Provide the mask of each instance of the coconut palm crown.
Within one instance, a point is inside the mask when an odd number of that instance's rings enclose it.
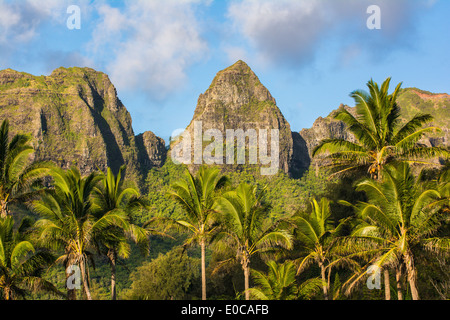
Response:
[[[367,84],[369,91],[359,90],[354,91],[350,95],[355,101],[355,115],[342,106],[334,116],[335,119],[343,121],[357,141],[353,142],[343,139],[325,139],[314,149],[312,155],[316,156],[326,154],[325,158],[331,161],[336,173],[342,173],[365,169],[371,178],[379,179],[382,168],[387,164],[394,161],[404,161],[415,163],[423,163],[425,159],[438,156],[448,157],[448,151],[442,148],[425,146],[418,141],[426,134],[432,132],[440,132],[439,128],[429,126],[424,127],[434,119],[430,114],[418,114],[402,125],[400,117],[400,108],[396,101],[401,87],[401,83],[397,85],[392,94],[388,93],[391,78],[386,78],[381,87],[371,79]]]

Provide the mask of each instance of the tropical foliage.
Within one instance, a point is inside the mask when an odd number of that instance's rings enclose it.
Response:
[[[336,114],[334,118],[344,122],[356,140],[356,142],[342,139],[324,139],[313,151],[313,157],[324,153],[338,173],[350,171],[364,170],[374,179],[380,178],[381,171],[385,165],[394,161],[405,161],[417,163],[423,163],[425,159],[442,155],[448,155],[448,151],[439,147],[427,147],[418,142],[425,134],[440,131],[438,127],[424,126],[434,120],[430,114],[417,114],[403,125],[400,121],[400,109],[397,103],[397,97],[402,83],[397,85],[393,93],[389,94],[390,77],[380,86],[371,79],[367,84],[369,91],[357,90],[350,95],[355,101],[355,115],[342,106]]]
[[[217,195],[217,191],[228,184],[228,178],[225,176],[219,176],[219,170],[214,168],[209,168],[202,166],[195,177],[187,170],[185,175],[185,179],[176,182],[171,185],[171,189],[167,194],[180,204],[184,210],[187,220],[181,219],[175,221],[176,224],[188,230],[193,234],[185,241],[185,245],[189,245],[193,243],[199,243],[201,250],[202,286],[202,299],[206,301],[206,247],[216,229],[215,226],[215,212],[213,209]]]
[[[27,200],[36,191],[33,187],[33,183],[46,175],[50,167],[52,167],[50,163],[37,162],[30,164],[29,157],[34,150],[30,143],[32,136],[18,134],[9,139],[9,122],[6,118],[2,123],[0,129],[0,217],[6,217],[10,212],[9,205]]]
[[[23,220],[17,230],[14,230],[14,221],[12,216],[0,218],[0,297],[6,300],[15,300],[19,298],[25,298],[33,292],[40,292],[45,291],[57,296],[64,296],[53,284],[45,280],[42,275],[45,268],[53,263],[54,259],[53,255],[47,251],[37,250],[33,244],[29,239],[29,232],[30,222],[27,218]]]
[[[450,247],[450,174],[447,150],[419,144],[421,136],[440,129],[427,126],[432,119],[428,114],[417,114],[404,124],[399,121],[400,110],[396,102],[400,84],[389,94],[389,77],[380,87],[373,80],[368,83],[369,93],[359,90],[351,94],[356,103],[355,114],[342,107],[335,118],[344,121],[355,140],[349,141],[334,139],[323,140],[314,151],[315,156],[324,155],[331,167],[314,168],[304,173],[300,179],[293,179],[282,173],[272,176],[259,176],[253,168],[243,166],[239,171],[227,172],[213,166],[204,166],[194,169],[172,163],[169,158],[161,168],[153,168],[148,173],[145,186],[139,190],[130,187],[123,175],[125,166],[114,172],[111,168],[82,175],[77,167],[62,169],[51,163],[32,162],[30,137],[19,134],[10,139],[8,120],[2,122],[0,133],[0,300],[29,299],[251,299],[274,300],[337,299],[449,299],[450,285],[448,262]],[[384,271],[384,293],[364,285],[374,271]],[[444,165],[425,170],[415,165],[437,156]]]
[[[245,298],[249,301],[249,292],[250,258],[257,253],[265,253],[273,250],[277,248],[283,248],[290,249],[292,246],[291,234],[285,229],[278,228],[279,221],[271,221],[267,215],[269,208],[262,200],[264,193],[264,189],[259,192],[256,187],[246,184],[240,184],[236,190],[226,192],[218,201],[216,208],[222,215],[222,220],[224,224],[223,239],[227,246],[235,249],[237,258],[241,264],[244,273],[245,285]]]
[[[449,202],[445,195],[441,195],[438,188],[427,188],[423,183],[419,183],[412,173],[408,164],[402,163],[394,167],[386,167],[383,174],[384,178],[383,182],[365,180],[357,184],[357,189],[362,190],[368,195],[368,202],[359,203],[356,207],[356,211],[362,222],[357,225],[348,239],[360,241],[360,246],[365,255],[369,252],[373,257],[369,263],[379,268],[386,267],[395,269],[398,281],[400,281],[404,273],[410,288],[412,299],[417,300],[419,296],[417,281],[416,255],[421,249],[446,256],[450,250],[450,238],[435,237],[436,233],[448,220],[448,215],[442,207]]]
[[[300,273],[313,263],[317,264],[320,269],[324,299],[329,300],[330,280],[332,263],[337,261],[338,257],[334,251],[338,243],[337,239],[346,221],[341,221],[337,227],[335,227],[332,219],[329,200],[323,197],[318,203],[316,199],[311,200],[311,212],[300,212],[294,216],[296,224],[295,235],[299,242],[303,256],[299,260],[298,273]]]

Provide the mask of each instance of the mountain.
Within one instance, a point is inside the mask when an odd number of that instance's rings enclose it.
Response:
[[[450,147],[450,95],[446,94],[437,94],[425,91],[415,88],[404,88],[399,94],[397,101],[400,107],[401,119],[404,123],[419,113],[429,113],[434,117],[434,121],[428,126],[438,126],[443,132],[425,136],[420,142],[428,146],[437,146]],[[300,168],[308,168],[312,163],[311,153],[321,140],[331,138],[340,138],[352,141],[355,141],[353,136],[347,129],[344,123],[333,118],[337,110],[334,110],[325,118],[320,117],[316,120],[311,128],[302,130],[298,133],[296,146],[298,146],[296,153],[304,156],[297,164]],[[352,113],[354,113],[354,108],[347,106],[343,106]]]
[[[170,154],[181,162],[189,165],[194,168],[203,163],[213,163],[237,170],[244,165],[254,165],[267,169],[267,174],[281,170],[289,174],[293,157],[293,140],[290,126],[277,106],[274,98],[247,64],[241,60],[231,66],[217,73],[209,88],[199,96],[197,105],[192,120],[181,137],[171,144]],[[238,146],[239,139],[246,142],[245,151]],[[272,145],[274,141],[279,141],[279,145]],[[184,149],[182,144],[188,142]],[[273,163],[279,159],[279,164]],[[239,155],[246,156],[240,159]]]
[[[319,117],[311,128],[292,132],[289,124],[278,107],[275,99],[245,62],[239,61],[229,67],[218,72],[208,89],[199,96],[192,120],[181,136],[172,138],[170,149],[166,150],[165,141],[149,131],[136,136],[132,128],[132,120],[129,113],[118,97],[116,90],[107,75],[89,68],[58,68],[49,76],[36,76],[8,69],[0,71],[0,120],[9,119],[12,133],[30,133],[36,151],[33,155],[35,160],[51,160],[65,168],[76,164],[84,175],[98,169],[104,170],[110,166],[116,172],[122,164],[127,165],[127,177],[141,185],[150,169],[163,166],[168,157],[187,164],[193,170],[203,163],[218,164],[227,171],[239,171],[250,165],[259,170],[262,175],[272,174],[280,170],[295,178],[299,177],[312,165],[321,165],[310,158],[312,150],[322,139],[331,138],[353,139],[344,123],[333,119],[334,111],[324,118]],[[402,89],[398,98],[403,122],[420,112],[433,114],[435,120],[433,124],[441,128],[444,133],[427,136],[421,142],[427,145],[450,147],[450,96],[446,94],[436,94],[415,88]],[[345,105],[352,113],[353,108]]]
[[[164,143],[154,145],[155,151],[148,152],[145,146],[149,145],[148,141],[155,139],[153,133],[146,133],[136,138],[132,128],[132,121],[129,113],[117,96],[117,91],[106,74],[87,68],[60,68],[53,71],[50,76],[36,76],[8,69],[0,71],[0,121],[6,118],[10,120],[11,133],[24,133],[31,134],[33,138],[32,142],[36,151],[34,155],[35,160],[52,160],[65,169],[73,165],[78,166],[84,175],[98,168],[104,170],[109,166],[116,172],[122,164],[127,164],[127,176],[137,181],[145,169],[160,164],[150,157],[159,154],[163,159],[165,152]]]

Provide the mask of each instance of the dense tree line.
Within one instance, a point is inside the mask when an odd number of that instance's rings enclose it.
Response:
[[[324,162],[323,171],[306,174],[302,180],[283,179],[282,175],[270,178],[257,178],[249,171],[225,174],[215,167],[202,165],[195,173],[170,163],[158,171],[151,171],[147,179],[149,193],[143,196],[136,188],[127,188],[123,178],[124,166],[115,174],[109,169],[82,176],[77,168],[61,169],[49,162],[28,162],[33,149],[27,135],[9,136],[9,121],[4,120],[0,129],[0,299],[13,300],[46,294],[53,298],[93,300],[91,272],[99,256],[109,265],[110,299],[117,300],[117,265],[137,251],[143,258],[151,252],[152,243],[169,238],[174,249],[142,262],[130,277],[132,284],[121,297],[131,299],[183,299],[220,297],[221,285],[230,289],[230,278],[241,280],[233,282],[234,297],[228,292],[224,296],[242,299],[341,299],[364,298],[367,289],[364,282],[373,279],[384,287],[384,299],[419,299],[432,288],[440,298],[449,299],[449,279],[445,279],[449,251],[450,173],[448,164],[433,170],[420,170],[419,165],[432,158],[448,159],[448,149],[422,146],[419,139],[425,134],[440,129],[426,126],[433,119],[427,114],[418,114],[405,124],[399,121],[400,111],[396,99],[400,85],[389,95],[390,78],[380,86],[371,80],[368,84],[369,92],[359,90],[350,94],[356,101],[355,115],[342,108],[334,117],[345,122],[356,141],[330,139],[322,141],[314,151],[315,160]],[[44,275],[58,264],[64,280],[64,290]],[[19,212],[24,204],[31,213],[19,220]],[[420,287],[427,280],[430,285]]]

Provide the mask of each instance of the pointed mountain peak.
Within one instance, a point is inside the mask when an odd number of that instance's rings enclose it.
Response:
[[[248,72],[253,72],[249,66],[248,65],[248,64],[241,60],[238,60],[238,61],[229,67],[223,70],[224,71],[237,71],[245,73]]]
[[[240,60],[223,70],[219,71],[213,80],[209,88],[204,95],[214,97],[215,100],[220,100],[226,104],[241,105],[249,103],[251,100],[264,101],[269,101],[275,104],[276,102],[266,87],[261,83],[259,79],[249,66],[244,61]]]
[[[241,132],[246,135],[255,133],[268,132],[277,132],[278,150],[273,149],[278,158],[279,169],[287,173],[292,156],[293,141],[289,123],[285,119],[269,91],[260,81],[256,75],[244,61],[240,60],[230,67],[218,72],[208,90],[199,97],[193,118],[186,131],[191,138],[211,130],[225,138],[228,131]],[[171,149],[179,150],[178,146],[179,142],[171,143]],[[227,167],[224,161],[219,160],[215,163]],[[203,141],[201,146],[207,145],[207,139]],[[203,159],[198,159],[196,164],[200,164]],[[195,145],[196,141],[192,141],[191,147]],[[256,167],[262,166],[261,161]],[[248,151],[251,146],[246,146]],[[221,158],[218,154],[217,158]]]

